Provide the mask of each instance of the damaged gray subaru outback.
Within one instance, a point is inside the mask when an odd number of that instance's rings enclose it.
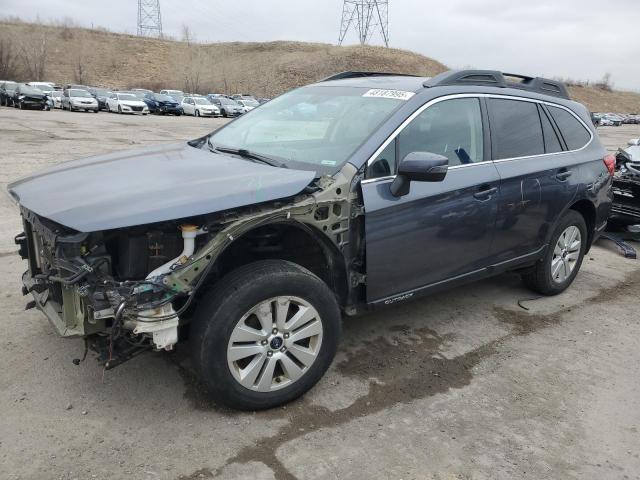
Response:
[[[606,224],[611,204],[611,185],[615,159],[605,154],[584,106],[570,100],[562,83],[493,71],[449,71],[432,78],[350,71],[284,94],[206,136],[184,143],[120,152],[64,163],[10,184],[7,190],[20,207],[25,231],[16,237],[20,255],[29,262],[22,293],[34,296],[29,306],[41,309],[61,336],[82,338],[109,369],[147,350],[171,350],[182,344],[188,349],[199,377],[215,400],[238,409],[264,409],[291,401],[309,390],[324,374],[336,353],[343,314],[349,316],[510,270],[520,272],[526,285],[545,295],[559,294],[572,283],[591,244]]]

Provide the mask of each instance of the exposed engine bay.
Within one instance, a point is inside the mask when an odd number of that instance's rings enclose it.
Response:
[[[172,350],[180,339],[180,331],[188,322],[189,313],[196,294],[205,283],[213,281],[235,266],[261,258],[290,258],[316,272],[330,283],[339,281],[330,277],[337,270],[328,258],[344,264],[345,259],[353,257],[351,274],[347,275],[343,265],[344,282],[357,287],[363,261],[357,259],[361,247],[357,241],[350,242],[350,223],[357,215],[352,214],[352,200],[357,198],[341,174],[336,178],[320,178],[302,194],[292,199],[191,218],[89,233],[78,232],[62,226],[21,207],[25,232],[16,237],[21,257],[29,261],[29,269],[23,276],[23,294],[32,294],[34,299],[27,307],[37,307],[44,312],[61,336],[86,338],[87,347],[96,351],[106,368],[111,368],[146,350]],[[323,238],[313,244],[304,243],[306,233]],[[340,258],[329,253],[330,249],[341,253]],[[290,231],[285,225],[296,225]]]

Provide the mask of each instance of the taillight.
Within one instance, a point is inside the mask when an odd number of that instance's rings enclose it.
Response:
[[[605,165],[608,171],[610,176],[614,175],[616,163],[616,159],[615,155],[611,154],[607,154],[603,159]]]

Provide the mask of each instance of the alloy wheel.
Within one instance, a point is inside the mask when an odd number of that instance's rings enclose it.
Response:
[[[245,388],[260,392],[270,392],[288,386],[302,378],[309,370],[316,360],[320,351],[323,335],[323,326],[322,321],[316,309],[302,298],[290,296],[279,296],[264,301],[254,306],[238,321],[231,334],[227,349],[227,358],[228,366],[235,380]]]
[[[557,283],[563,283],[570,277],[580,257],[582,243],[580,230],[575,226],[571,225],[564,230],[559,237],[555,246],[551,262],[551,273],[553,281]]]

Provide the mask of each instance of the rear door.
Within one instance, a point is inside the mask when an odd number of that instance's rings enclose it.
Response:
[[[486,266],[496,217],[499,176],[488,154],[489,137],[485,127],[486,115],[480,99],[472,96],[465,98],[445,99],[429,106],[415,117],[368,165],[367,178],[362,183],[365,212],[367,283],[367,298],[369,302],[392,302],[394,296],[481,272]],[[411,182],[409,194],[398,198],[391,195],[389,187],[395,175],[399,159],[414,151],[430,152],[445,155],[449,160],[449,169],[443,182]]]
[[[492,248],[492,263],[499,264],[536,255],[542,250],[549,232],[562,211],[576,194],[577,188],[571,180],[576,161],[575,157],[567,150],[556,127],[551,120],[546,108],[542,103],[511,97],[491,97],[487,99],[490,115],[493,157],[501,179],[495,237]]]

